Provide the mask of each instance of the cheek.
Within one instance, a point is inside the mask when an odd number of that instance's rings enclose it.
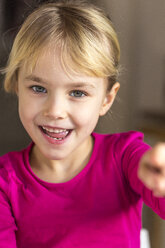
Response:
[[[89,103],[88,105],[84,107],[83,105],[83,107],[79,106],[74,112],[74,120],[77,125],[82,126],[92,126],[96,124],[98,120],[99,116],[99,110],[100,110],[99,106],[95,104],[91,104]]]
[[[30,114],[28,109],[25,107],[23,107],[20,103],[19,105],[19,116],[22,123],[24,127],[27,127],[28,124],[30,119],[31,119],[31,114]]]
[[[22,122],[22,123],[26,125],[28,123],[25,123],[33,119],[35,115],[36,111],[36,107],[32,102],[32,101],[27,100],[26,97],[20,97],[18,100],[18,106],[19,116]]]

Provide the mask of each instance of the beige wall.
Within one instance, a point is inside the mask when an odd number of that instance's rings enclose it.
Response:
[[[154,1],[154,0],[149,1],[137,0],[139,1],[121,0],[92,0],[99,5],[104,6],[104,7],[110,15],[116,27],[121,46],[121,64],[123,68],[123,71],[119,80],[121,84],[121,89],[119,93],[120,98],[120,103],[115,105],[114,118],[116,114],[119,120],[115,125],[121,130],[126,129],[135,129],[139,128],[143,125],[142,120],[142,115],[148,113],[154,114],[164,118],[165,116],[165,110],[164,106],[165,102],[165,37],[165,1],[163,0]]]
[[[131,80],[131,75],[130,73],[132,64],[131,62],[132,52],[131,54],[132,47],[131,49],[132,43],[131,36],[133,35],[131,31],[132,27],[131,20],[131,8],[130,1],[127,0],[123,1],[119,1],[113,0],[109,1],[103,0],[104,1],[95,0],[96,4],[100,5],[107,11],[111,18],[117,31],[121,47],[121,69],[122,67],[121,75],[119,78],[119,80],[121,87],[119,92],[116,101],[112,107],[112,114],[105,118],[106,120],[105,124],[106,126],[105,130],[111,130],[115,132],[118,131],[126,131],[134,127],[133,122],[133,118],[132,114],[133,108],[132,104],[130,104],[132,87]],[[102,125],[99,125],[99,132],[100,130],[100,126],[102,130],[103,123]]]

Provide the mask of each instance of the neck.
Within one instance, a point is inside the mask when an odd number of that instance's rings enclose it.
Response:
[[[51,160],[45,157],[40,151],[37,146],[34,145],[30,157],[30,164],[33,171],[38,177],[46,181],[51,182],[62,182],[70,180],[72,178],[78,174],[86,165],[89,162],[91,155],[93,147],[93,139],[90,135],[89,139],[85,140],[82,145],[73,152],[67,157],[65,159],[59,160]]]

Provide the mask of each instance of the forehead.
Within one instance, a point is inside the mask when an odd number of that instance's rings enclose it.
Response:
[[[57,68],[63,68],[68,74],[72,74],[74,71],[74,74],[83,74],[83,70],[78,69],[78,66],[75,66],[75,64],[70,57],[70,54],[63,50],[61,46],[62,45],[56,45],[49,43],[44,46],[40,48],[38,48],[38,51],[35,51],[32,56],[25,56],[22,63],[20,67],[24,69],[25,71],[32,72],[38,70],[39,70],[39,68],[49,67],[51,70]]]

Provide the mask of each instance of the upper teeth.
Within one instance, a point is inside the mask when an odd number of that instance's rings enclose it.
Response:
[[[49,128],[42,126],[43,129],[49,132],[58,133],[62,133],[63,132],[67,133],[70,132],[65,129],[59,129]]]

